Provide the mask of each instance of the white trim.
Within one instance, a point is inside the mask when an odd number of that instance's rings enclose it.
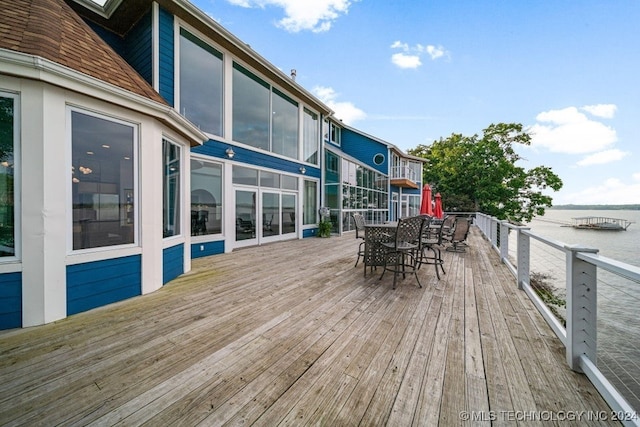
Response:
[[[159,15],[159,7],[158,3],[154,1],[152,4],[152,85],[155,91],[159,93],[160,91],[160,56],[159,52],[160,48],[159,23],[160,20]]]

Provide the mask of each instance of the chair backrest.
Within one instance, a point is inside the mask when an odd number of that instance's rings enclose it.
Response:
[[[455,226],[451,241],[454,242],[461,242],[466,240],[469,230],[470,222],[468,218],[464,217],[460,217],[456,219]]]
[[[403,218],[398,221],[396,232],[396,247],[403,243],[416,243],[420,241],[425,221],[425,218],[421,216],[415,216],[413,217]]]
[[[356,238],[364,238],[364,236],[365,220],[363,215],[359,213],[353,213],[352,216],[353,217],[356,229]]]

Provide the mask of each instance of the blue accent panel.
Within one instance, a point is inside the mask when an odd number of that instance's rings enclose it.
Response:
[[[318,236],[317,235],[318,229],[316,228],[312,228],[310,229],[304,229],[303,232],[303,238],[314,237]]]
[[[126,50],[124,41],[121,37],[114,33],[105,29],[105,28],[94,23],[90,21],[85,21],[97,35],[98,35],[119,55],[123,58]]]
[[[129,31],[125,37],[125,59],[149,84],[153,84],[152,79],[152,23],[151,12],[149,12]]]
[[[70,315],[85,311],[136,296],[141,294],[141,255],[123,257],[67,266],[66,278],[67,282],[67,314]]]
[[[22,326],[22,275],[20,272],[0,274],[0,329],[5,329],[18,328]]]
[[[191,257],[192,259],[214,255],[220,254],[224,253],[225,245],[225,241],[216,241],[212,242],[193,243],[191,246]]]
[[[305,176],[309,177],[320,178],[321,174],[320,168],[272,156],[268,154],[241,147],[233,146],[235,154],[233,160],[251,165],[254,165],[259,167],[270,168],[284,172],[300,175],[300,167],[304,166],[306,170]],[[191,152],[219,158],[227,159],[225,151],[232,145],[214,140],[209,140],[202,145],[191,149]]]
[[[171,13],[160,7],[159,10],[159,93],[170,105],[175,107],[174,91],[175,69],[175,59],[174,54],[175,50],[174,43],[174,18]]]
[[[342,131],[342,143],[341,148],[343,152],[355,158],[379,172],[386,175],[389,175],[389,151],[386,145],[370,138],[366,136],[345,128]],[[385,159],[383,163],[379,165],[375,164],[373,159],[376,154],[383,154]]]
[[[184,273],[184,244],[180,244],[163,250],[163,285]]]

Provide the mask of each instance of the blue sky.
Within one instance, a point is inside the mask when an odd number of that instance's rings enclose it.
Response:
[[[194,4],[284,72],[297,71],[296,81],[335,110],[337,119],[406,150],[457,133],[468,135],[478,134],[491,123],[522,122],[533,134],[532,145],[518,150],[525,159],[520,165],[528,169],[540,165],[550,166],[565,182],[562,191],[552,193],[554,204],[640,204],[640,130],[640,0],[535,0],[527,1],[437,0],[395,1],[383,0],[192,0]]]

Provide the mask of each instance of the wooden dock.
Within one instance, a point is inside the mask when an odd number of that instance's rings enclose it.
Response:
[[[391,274],[378,281],[379,271],[364,277],[362,265],[354,268],[358,241],[351,235],[326,239],[312,238],[254,247],[193,261],[193,270],[154,293],[82,313],[53,324],[0,333],[0,425],[74,425],[216,426],[221,425],[429,426],[440,425],[542,425],[535,419],[553,420],[571,414],[581,415],[580,421],[547,423],[566,425],[609,425],[587,419],[610,409],[584,375],[569,371],[561,344],[476,229],[472,228],[467,253],[444,252],[446,274],[439,282],[431,265],[420,269],[421,290],[409,275],[393,291]]]

